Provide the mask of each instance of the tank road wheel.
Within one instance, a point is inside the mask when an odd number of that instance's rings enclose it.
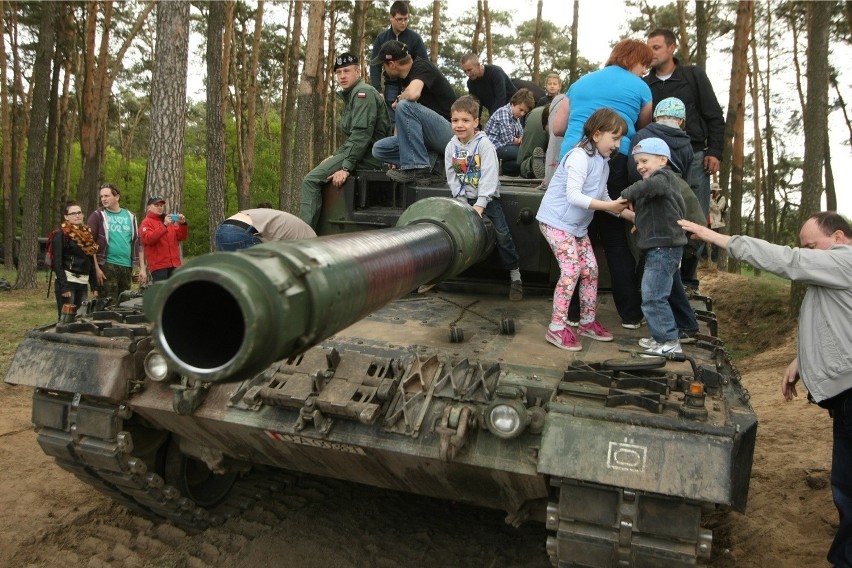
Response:
[[[500,322],[500,333],[504,335],[514,335],[515,331],[514,321],[510,318],[502,318]]]
[[[184,454],[180,451],[179,444],[173,439],[166,450],[165,461],[165,482],[175,487],[184,495],[194,501],[197,506],[208,508],[217,505],[227,497],[238,476],[238,472],[231,472],[222,475],[213,473],[203,461]]]
[[[448,336],[451,343],[460,343],[464,341],[464,336],[463,329],[456,326],[452,324],[449,328]]]

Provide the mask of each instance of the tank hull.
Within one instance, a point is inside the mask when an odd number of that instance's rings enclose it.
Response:
[[[623,329],[609,293],[599,294],[598,318],[616,336],[611,343],[582,338],[582,352],[561,351],[544,340],[551,310],[554,263],[528,211],[538,197],[530,187],[505,188],[503,201],[517,242],[540,251],[525,256],[525,300],[507,302],[508,280],[505,271],[477,265],[469,269],[440,252],[442,261],[462,269],[449,272],[431,262],[409,275],[404,288],[439,279],[438,286],[423,294],[397,289],[375,304],[368,285],[339,327],[311,321],[309,303],[294,301],[298,294],[317,302],[308,271],[237,269],[278,279],[267,305],[292,305],[303,322],[272,320],[268,329],[284,328],[296,347],[250,357],[243,371],[216,368],[216,380],[183,372],[170,362],[159,375],[151,361],[169,356],[157,340],[160,314],[129,305],[31,331],[21,343],[5,381],[34,388],[33,420],[41,447],[63,467],[137,513],[198,530],[217,523],[281,487],[291,471],[317,475],[504,510],[508,523],[543,522],[549,535],[545,548],[555,566],[690,566],[710,556],[712,536],[702,525],[702,513],[717,506],[745,510],[757,424],[744,384],[717,334],[710,300],[693,297],[702,328],[698,343],[684,346],[686,357],[679,361],[639,357],[637,341],[648,331]],[[377,206],[347,212],[346,199],[359,200],[352,186],[330,201],[323,218],[327,230],[340,229],[334,243],[344,243],[348,230],[396,222],[402,211]],[[404,233],[402,250],[424,240],[437,244],[429,250],[459,249],[432,229]],[[398,198],[419,200],[437,189],[402,187]],[[263,266],[297,253],[254,251]],[[201,318],[225,335],[230,326],[217,327],[216,312]],[[203,341],[192,356],[206,357]],[[251,345],[270,345],[268,336]],[[319,250],[319,240],[303,250]]]

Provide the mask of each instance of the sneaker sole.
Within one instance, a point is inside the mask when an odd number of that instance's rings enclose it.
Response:
[[[614,337],[610,336],[611,337],[601,337],[594,334],[582,333],[578,335],[582,336],[580,337],[586,337],[597,341],[606,342],[610,342],[614,340]]]
[[[552,339],[548,336],[546,336],[546,340],[553,345],[563,350],[575,352],[583,350],[581,346],[567,346],[563,345]]]
[[[633,330],[640,329],[641,325],[642,324],[625,323],[621,324],[623,328]]]

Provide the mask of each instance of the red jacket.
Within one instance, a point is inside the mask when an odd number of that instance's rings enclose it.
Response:
[[[161,269],[173,268],[181,266],[179,242],[187,239],[189,227],[185,224],[171,224],[167,227],[164,223],[164,215],[148,212],[145,218],[140,225],[140,236],[144,248],[145,258],[149,272]]]

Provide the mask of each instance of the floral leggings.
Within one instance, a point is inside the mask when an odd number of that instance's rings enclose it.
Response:
[[[561,326],[567,326],[569,303],[579,281],[580,323],[587,324],[595,321],[598,281],[598,266],[591,242],[588,236],[578,238],[568,233],[540,222],[540,230],[550,246],[560,267],[561,275],[554,290],[552,319],[550,323]]]

